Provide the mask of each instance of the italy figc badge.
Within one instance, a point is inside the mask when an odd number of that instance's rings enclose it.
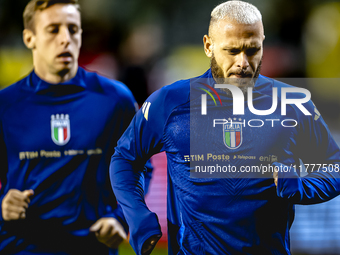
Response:
[[[69,116],[67,113],[66,115],[62,114],[58,114],[54,115],[51,115],[51,136],[54,143],[60,146],[67,144],[70,139],[71,132],[70,131],[70,121]]]
[[[224,143],[228,149],[236,149],[240,147],[242,143],[242,123],[240,122],[231,122],[233,123],[228,123],[223,126]]]

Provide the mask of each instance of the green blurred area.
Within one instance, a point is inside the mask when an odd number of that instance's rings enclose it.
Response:
[[[123,242],[119,247],[119,254],[124,255],[135,255],[135,253],[132,248],[128,242]],[[167,255],[167,249],[164,243],[158,243],[152,253],[152,255]]]

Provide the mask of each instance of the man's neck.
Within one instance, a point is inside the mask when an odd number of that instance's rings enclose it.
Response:
[[[57,84],[65,82],[71,79],[76,75],[78,67],[75,68],[63,70],[57,73],[55,73],[43,72],[36,68],[34,68],[35,73],[39,76],[38,77],[47,82],[53,84]]]

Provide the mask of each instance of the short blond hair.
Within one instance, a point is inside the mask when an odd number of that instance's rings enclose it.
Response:
[[[34,16],[37,11],[42,11],[56,4],[71,4],[75,6],[78,10],[80,13],[80,7],[78,3],[78,0],[31,0],[26,6],[24,11],[23,14],[24,28],[27,29],[34,31],[35,26],[34,21]]]
[[[209,26],[209,31],[211,31],[212,25],[216,22],[227,18],[241,24],[253,24],[257,22],[262,20],[262,16],[259,10],[253,5],[243,1],[233,0],[222,3],[215,7],[211,13],[210,25]]]

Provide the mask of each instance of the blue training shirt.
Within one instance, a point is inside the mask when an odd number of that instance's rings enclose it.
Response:
[[[213,88],[214,84],[210,69],[203,76],[188,80],[182,80],[158,90],[150,96],[136,115],[119,141],[111,161],[110,172],[112,187],[121,206],[130,228],[130,242],[136,253],[141,254],[142,245],[150,236],[161,233],[156,215],[147,208],[143,199],[142,185],[137,184],[141,174],[138,169],[155,153],[165,151],[167,156],[168,186],[169,254],[290,254],[289,230],[294,218],[294,204],[311,204],[327,201],[339,194],[340,188],[339,170],[340,158],[340,151],[321,116],[317,112],[311,100],[303,105],[313,114],[307,117],[295,105],[288,105],[286,115],[282,117],[280,105],[270,116],[255,116],[246,105],[243,116],[234,116],[232,112],[232,98],[218,90],[223,107],[216,107],[217,102],[208,99],[207,107],[208,115],[202,115],[201,110],[202,80]],[[268,110],[272,104],[271,92],[273,87],[281,88],[290,86],[265,77],[261,75],[256,83],[253,95],[253,104],[255,109]],[[226,125],[213,126],[214,119],[221,119],[222,116],[240,123],[235,128],[239,133],[232,145],[227,138],[229,130]],[[231,171],[214,176],[209,173],[194,173],[198,169],[204,169],[201,159],[217,168],[225,166],[234,167],[236,171]],[[254,167],[276,166],[280,169],[278,187],[275,186],[271,172],[257,173],[240,171]],[[299,159],[305,163],[321,165],[320,171],[313,170],[307,177],[299,177]],[[260,127],[250,127],[249,122],[254,126],[261,121],[266,124]]]
[[[98,219],[104,217],[116,217],[127,230],[127,225],[120,207],[118,207],[109,182],[108,174],[110,159],[119,138],[130,122],[136,111],[134,98],[125,85],[79,68],[75,77],[61,84],[49,84],[38,77],[34,71],[22,80],[0,91],[0,155],[1,169],[0,178],[2,186],[0,200],[0,205],[5,194],[11,189],[25,190],[33,188],[34,194],[26,214],[26,220],[4,222],[0,213],[0,254],[110,254],[117,254],[117,250],[110,250],[96,239],[94,233],[89,233],[89,227]]]

